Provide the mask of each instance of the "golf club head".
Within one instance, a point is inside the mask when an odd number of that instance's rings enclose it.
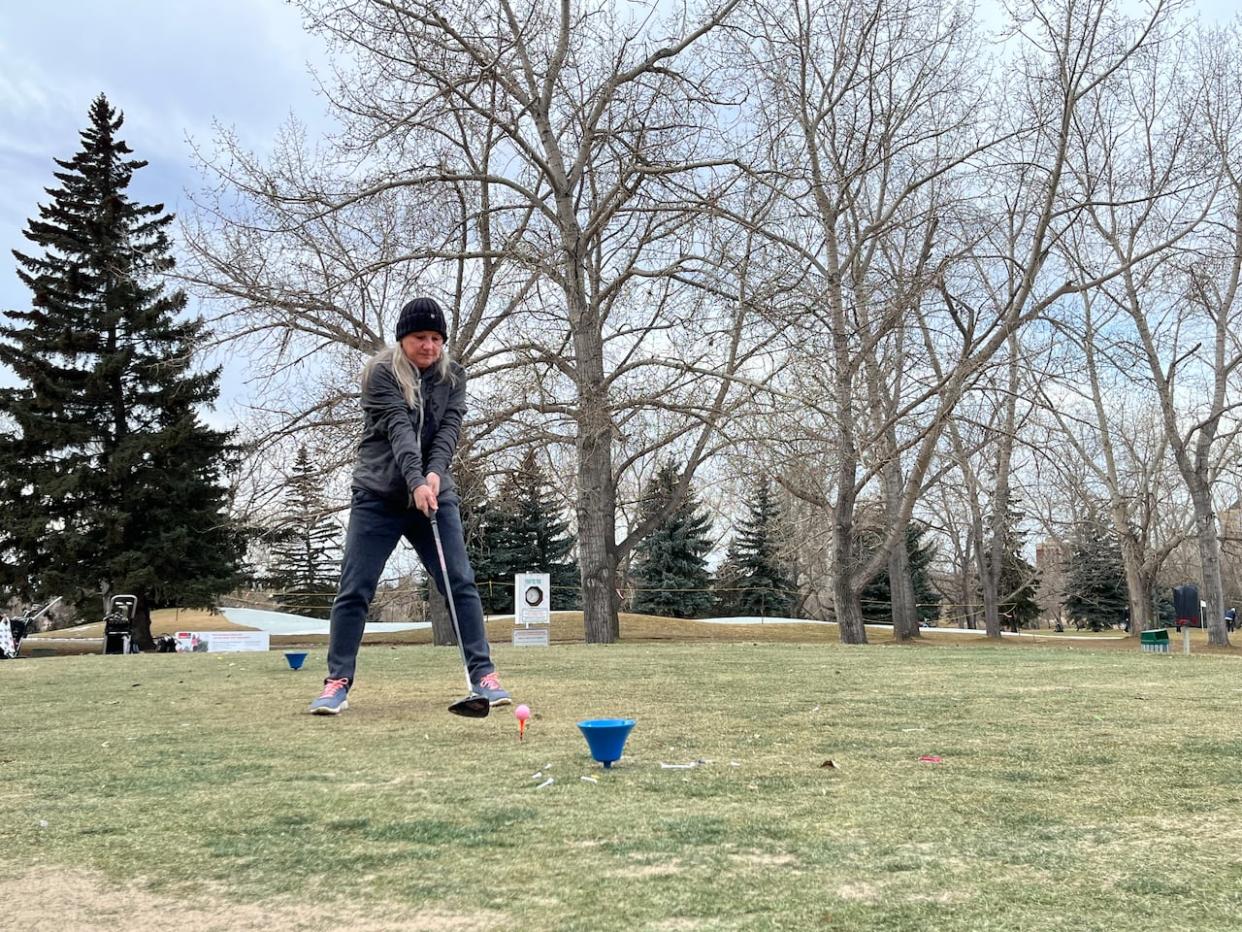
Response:
[[[454,714],[470,718],[486,718],[490,712],[490,701],[485,697],[471,694],[449,705],[449,711]]]

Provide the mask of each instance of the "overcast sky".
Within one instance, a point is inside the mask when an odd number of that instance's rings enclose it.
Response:
[[[303,31],[298,13],[281,0],[110,0],[43,0],[36,2],[0,1],[0,310],[28,306],[29,294],[17,277],[10,250],[33,247],[21,234],[39,204],[50,201],[43,188],[54,184],[52,157],[68,158],[78,151],[91,100],[102,91],[126,116],[121,136],[148,166],[136,173],[130,189],[137,201],[163,203],[174,212],[181,208],[185,190],[198,184],[188,141],[211,147],[214,121],[234,128],[249,148],[264,149],[291,112],[312,126],[328,126],[307,62],[323,62],[318,41]],[[243,394],[241,369],[227,366],[223,396],[234,400]],[[224,403],[215,421],[231,421],[231,405]]]
[[[170,210],[180,210],[184,190],[196,186],[188,139],[210,147],[213,121],[235,128],[246,147],[263,150],[291,112],[312,129],[329,126],[307,64],[323,61],[319,42],[304,33],[297,11],[277,0],[0,0],[0,309],[28,306],[29,294],[16,277],[10,250],[28,246],[21,233],[52,183],[53,157],[70,158],[77,150],[91,100],[101,91],[126,114],[123,138],[149,166],[136,174],[131,190],[138,201],[165,203]],[[239,368],[227,368],[219,422],[232,420],[229,402],[244,396]],[[1220,20],[1237,13],[1241,0],[1197,0],[1195,5],[1206,19]],[[989,12],[997,8],[1000,0],[981,0]]]

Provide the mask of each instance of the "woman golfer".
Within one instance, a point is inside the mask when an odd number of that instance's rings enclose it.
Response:
[[[361,380],[364,428],[352,481],[352,501],[339,588],[331,610],[328,674],[322,693],[308,708],[313,714],[337,714],[347,708],[367,612],[385,564],[402,536],[410,541],[441,594],[446,592],[430,522],[437,521],[473,693],[486,698],[492,706],[511,702],[509,694],[501,686],[488,652],[481,602],[466,551],[457,494],[449,469],[466,409],[465,372],[446,352],[447,330],[443,313],[433,298],[416,298],[403,306],[395,332],[397,345],[383,350],[366,363]]]

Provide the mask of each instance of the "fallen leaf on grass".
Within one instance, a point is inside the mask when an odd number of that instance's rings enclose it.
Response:
[[[828,759],[823,762],[820,766],[821,769],[840,769],[840,767],[833,759]]]

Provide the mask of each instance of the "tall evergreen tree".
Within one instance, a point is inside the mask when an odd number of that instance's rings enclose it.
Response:
[[[1001,566],[998,582],[999,612],[1002,623],[1016,630],[1036,620],[1041,612],[1036,597],[1038,589],[1038,570],[1022,557],[1026,536],[1021,529],[1022,512],[1018,509],[1016,501],[1011,501],[1006,515]]]
[[[730,617],[743,615],[741,608],[741,581],[742,575],[741,560],[737,548],[737,539],[736,534],[728,546],[725,558],[715,571],[713,583],[713,612],[722,617]]]
[[[311,462],[307,448],[301,445],[287,484],[284,514],[288,517],[274,536],[271,551],[272,561],[271,582],[279,590],[275,601],[295,612],[309,617],[328,618],[339,578],[341,559],[341,528],[331,516],[332,511],[321,490],[321,484]]]
[[[908,554],[917,607],[916,611],[920,622],[927,622],[939,617],[941,598],[931,581],[931,565],[935,558],[937,549],[934,543],[926,540],[927,525],[912,520],[907,527],[905,546]],[[886,566],[862,591],[861,599],[864,618],[867,623],[892,624],[891,588],[888,571]],[[858,539],[868,557],[882,542],[882,531],[876,527],[859,530]]]
[[[166,292],[163,277],[175,267],[167,230],[173,219],[160,204],[140,205],[126,194],[134,172],[144,166],[117,135],[123,119],[101,94],[92,104],[80,151],[70,160],[56,160],[58,186],[24,234],[43,254],[15,253],[21,280],[32,291],[31,309],[5,312],[8,323],[0,328],[0,362],[12,368],[20,384],[0,391],[0,530],[3,581],[27,598],[61,594],[84,611],[98,611],[100,597],[129,592],[137,597],[136,625],[139,644],[150,647],[150,609],[179,603],[208,604],[233,586],[244,547],[243,533],[229,520],[222,476],[234,453],[229,433],[210,430],[200,422],[196,409],[217,399],[219,371],[191,372],[194,350],[205,334],[201,320],[181,317],[188,301],[183,291]]]
[[[778,541],[782,517],[778,502],[772,494],[769,483],[765,481],[760,485],[746,517],[738,528],[731,547],[736,559],[735,599],[733,603],[734,613],[743,616],[788,616],[796,601],[796,585],[780,559]]]
[[[548,572],[552,589],[551,606],[554,610],[571,610],[581,605],[580,576],[577,562],[572,555],[576,541],[558,504],[549,479],[539,465],[532,449],[525,456],[519,466],[504,478],[494,501],[475,504],[479,533],[471,555],[485,611],[489,613],[511,613],[514,606],[514,574],[526,572]]]
[[[636,546],[631,571],[636,591],[632,605],[634,612],[684,618],[702,617],[712,606],[711,575],[706,566],[706,556],[714,546],[710,537],[711,519],[691,492],[674,505],[673,496],[679,481],[679,470],[670,462],[659,469],[641,504],[640,521],[664,516],[654,530]]]
[[[485,614],[506,614],[514,611],[514,596],[513,579],[515,573],[532,570],[520,547],[517,517],[511,503],[501,504],[500,500],[485,499],[476,502],[474,512],[477,522],[475,535],[467,535],[467,548],[476,577]]]
[[[1071,619],[1096,631],[1115,625],[1122,625],[1128,617],[1128,592],[1120,547],[1116,537],[1096,515],[1089,515],[1074,526],[1065,570],[1065,608]]]
[[[1176,610],[1173,599],[1172,587],[1158,584],[1152,590],[1153,619],[1162,627],[1173,627],[1176,623]]]

